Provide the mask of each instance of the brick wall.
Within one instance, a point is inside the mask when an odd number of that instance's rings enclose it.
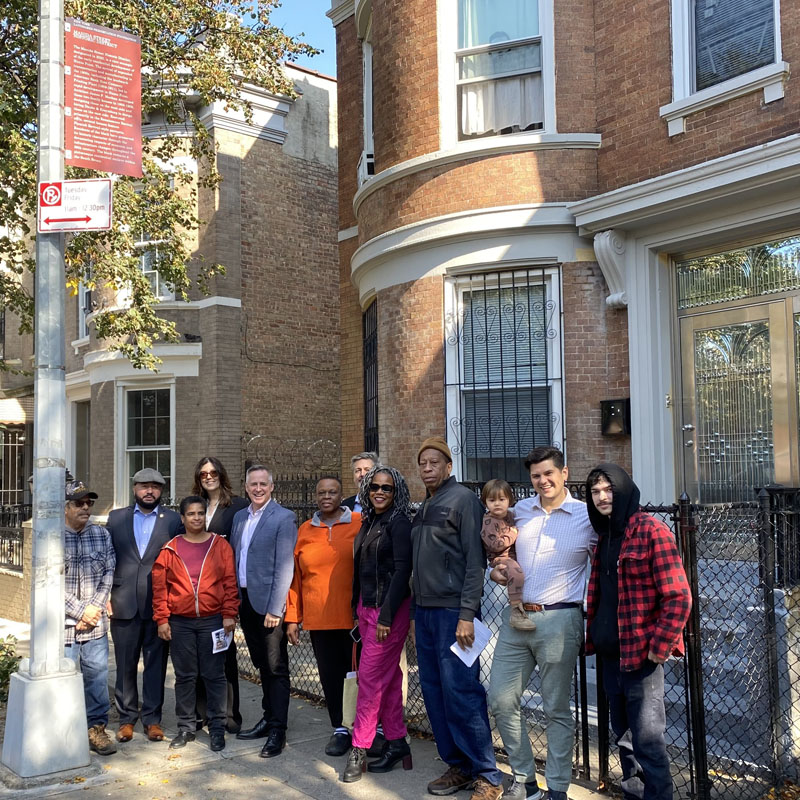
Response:
[[[398,227],[441,215],[468,210],[527,203],[576,201],[591,195],[595,189],[596,163],[595,150],[548,150],[509,154],[437,166],[394,181],[377,190],[365,199],[359,210],[359,235],[362,242]]]
[[[594,132],[596,128],[597,89],[595,82],[595,3],[591,0],[559,0],[554,6],[554,55],[556,67],[556,109],[558,133],[579,132]]]
[[[340,427],[339,390],[339,276],[336,240],[336,171],[318,162],[288,158],[275,143],[254,140],[242,154],[241,201],[242,326],[240,367],[242,378],[242,431],[256,434],[312,441],[325,438],[338,442]],[[270,465],[280,472],[281,465]]]
[[[416,455],[419,444],[430,435],[445,435],[443,297],[443,279],[439,275],[378,291],[378,374],[380,454],[383,461],[397,468],[404,474],[415,499],[424,498],[424,488],[417,474]]]
[[[601,433],[600,400],[630,397],[628,364],[627,310],[609,309],[605,302],[608,290],[598,266],[593,261],[562,265],[564,345],[564,387],[566,422],[566,451],[572,480],[582,480],[593,466],[603,461],[616,462],[630,470],[631,457],[630,436],[605,437]]]
[[[349,17],[336,28],[337,54],[337,73],[344,77],[337,86],[338,130],[338,178],[339,198],[338,205],[340,229],[345,229],[356,224],[351,200],[357,189],[357,165],[363,149],[363,82],[362,49],[357,36],[353,18]]]
[[[595,5],[597,56],[598,128],[604,142],[599,157],[599,188],[602,192],[696,164],[797,132],[797,121],[800,114],[800,82],[791,79],[785,83],[785,98],[765,106],[761,90],[727,101],[686,118],[686,133],[668,138],[666,122],[659,117],[659,107],[672,101],[670,5],[662,0],[652,0],[635,5],[635,15],[625,0],[600,0]],[[800,4],[781,3],[781,22],[783,60],[796,64],[800,55]]]
[[[357,292],[350,279],[350,261],[358,240],[354,237],[339,244],[340,267],[340,331],[341,349],[340,353],[341,375],[341,474],[345,481],[345,492],[350,493],[347,478],[350,472],[350,457],[364,449],[363,321],[363,316]],[[379,324],[382,309],[378,306]],[[381,367],[379,354],[379,375]]]
[[[436,3],[429,0],[373,0],[373,108],[376,172],[413,157],[437,150],[439,140],[437,41]],[[343,80],[348,73],[341,72]]]

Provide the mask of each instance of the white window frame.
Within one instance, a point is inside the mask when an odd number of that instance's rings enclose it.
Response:
[[[444,297],[445,342],[458,341],[458,346],[445,346],[445,366],[447,438],[450,449],[460,453],[453,460],[453,473],[459,481],[463,479],[460,434],[453,430],[450,420],[462,417],[462,393],[465,385],[456,382],[463,353],[463,344],[458,335],[458,325],[463,324],[464,310],[463,292],[477,288],[470,281],[470,275],[480,274],[488,278],[493,272],[489,269],[476,270],[463,274],[450,276],[445,280]],[[561,420],[560,430],[554,430],[553,443],[564,451],[565,443],[565,410],[563,386],[563,355],[562,342],[563,336],[562,309],[558,306],[561,295],[561,270],[557,267],[540,267],[532,263],[529,268],[502,272],[499,287],[512,286],[512,281],[518,286],[529,270],[535,270],[545,277],[545,300],[554,303],[553,317],[558,327],[558,336],[546,339],[547,353],[547,363],[554,366],[552,377],[548,375],[544,381],[532,384],[550,387],[551,412],[557,414]],[[497,288],[495,283],[486,288]]]
[[[88,317],[91,312],[86,312],[87,295],[91,296],[91,291],[84,282],[80,281],[78,288],[77,298],[78,308],[78,319],[77,338],[76,343],[80,344],[88,341],[89,337],[88,321]]]
[[[784,95],[784,84],[789,76],[789,65],[782,60],[780,28],[780,0],[774,0],[775,46],[775,62],[698,91],[694,91],[694,37],[693,8],[695,0],[671,0],[673,101],[661,107],[659,113],[667,122],[669,137],[685,132],[685,118],[690,115],[746,94],[762,90],[765,104],[781,99]]]
[[[363,134],[363,147],[357,168],[357,179],[359,187],[374,176],[374,136],[373,113],[373,69],[373,49],[371,39],[372,23],[370,18],[362,44],[362,100]]]
[[[149,269],[145,268],[146,251],[155,248],[155,263],[158,264],[158,246],[167,241],[163,239],[157,240],[147,238],[146,232],[139,232],[134,247],[139,253],[138,258],[140,271],[148,277],[155,274],[156,280],[156,287],[159,289],[163,287],[163,293],[159,292],[154,292],[155,297],[161,302],[170,301],[175,300],[175,295],[173,291],[169,289],[163,280],[157,267]]]
[[[128,457],[128,424],[127,411],[128,393],[134,391],[168,389],[170,393],[170,491],[174,497],[176,477],[176,403],[175,382],[174,378],[155,382],[150,379],[117,380],[116,385],[116,402],[115,425],[116,438],[115,481],[115,508],[131,504],[132,489],[127,471]],[[164,446],[156,448],[145,448],[167,450]]]
[[[440,0],[437,4],[438,15],[437,20],[439,90],[440,144],[442,150],[469,150],[475,147],[475,138],[459,139],[458,93],[459,89],[458,64],[457,54],[467,52],[458,48],[458,0]],[[539,36],[527,41],[541,40],[541,67],[543,98],[543,128],[511,134],[496,134],[492,136],[481,137],[480,141],[500,138],[507,139],[512,136],[538,136],[556,133],[555,81],[553,0],[539,0]],[[468,48],[470,52],[484,48]]]

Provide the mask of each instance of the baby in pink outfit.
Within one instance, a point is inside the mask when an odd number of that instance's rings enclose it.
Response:
[[[521,630],[535,630],[536,625],[528,616],[523,606],[522,599],[524,575],[519,563],[515,559],[514,546],[517,536],[513,511],[510,508],[515,501],[512,489],[506,481],[495,479],[486,482],[481,494],[481,500],[489,512],[484,516],[481,533],[482,541],[492,567],[502,565],[506,566],[507,587],[511,612],[509,620],[512,627]]]

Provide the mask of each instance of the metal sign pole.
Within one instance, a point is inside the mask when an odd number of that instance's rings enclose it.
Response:
[[[64,658],[64,549],[65,426],[66,420],[64,318],[65,310],[64,233],[39,234],[36,242],[34,472],[31,617],[31,653],[11,680],[2,762],[22,777],[31,777],[89,765],[87,728],[82,679],[71,660]],[[38,181],[61,181],[64,173],[63,128],[64,25],[63,0],[40,0],[38,128]]]

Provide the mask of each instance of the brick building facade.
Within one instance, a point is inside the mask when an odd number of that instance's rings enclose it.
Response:
[[[453,450],[455,472],[461,479],[521,478],[517,464],[531,446],[552,442],[565,449],[574,479],[598,461],[614,460],[632,468],[647,501],[671,500],[684,488],[700,500],[739,499],[764,480],[798,484],[798,348],[800,344],[800,195],[795,188],[800,165],[800,89],[789,73],[800,47],[796,3],[759,0],[740,15],[735,4],[661,0],[646,4],[497,0],[332,0],[329,16],[336,29],[339,72],[339,240],[342,349],[342,459],[376,441],[382,457],[411,477],[417,498],[422,494],[414,463],[417,444],[429,433],[445,434]],[[365,314],[377,317],[377,350],[364,348]],[[613,411],[604,421],[603,401],[623,400]],[[759,359],[747,348],[755,340]]]
[[[300,95],[295,101],[249,89],[255,116],[250,124],[220,106],[198,109],[214,139],[222,181],[217,190],[198,188],[198,213],[203,223],[195,242],[197,256],[225,266],[225,274],[211,278],[208,296],[194,289],[188,302],[173,300],[163,285],[160,312],[175,322],[181,338],[178,343],[154,345],[163,363],[158,373],[137,370],[95,338],[90,303],[83,290],[67,300],[67,463],[74,475],[86,479],[99,496],[98,513],[130,503],[130,476],[141,466],[157,466],[169,479],[168,494],[179,499],[190,491],[195,463],[203,455],[217,455],[227,467],[235,490],[240,491],[246,458],[275,458],[269,465],[277,472],[293,471],[294,464],[280,462],[279,450],[266,444],[293,442],[299,450],[318,440],[339,442],[339,356],[336,151],[336,95],[335,80],[300,68],[286,67]],[[30,405],[31,377],[2,376],[5,398]],[[27,366],[32,343],[8,338],[10,348],[20,346],[19,364]],[[143,270],[154,268],[143,259]]]

